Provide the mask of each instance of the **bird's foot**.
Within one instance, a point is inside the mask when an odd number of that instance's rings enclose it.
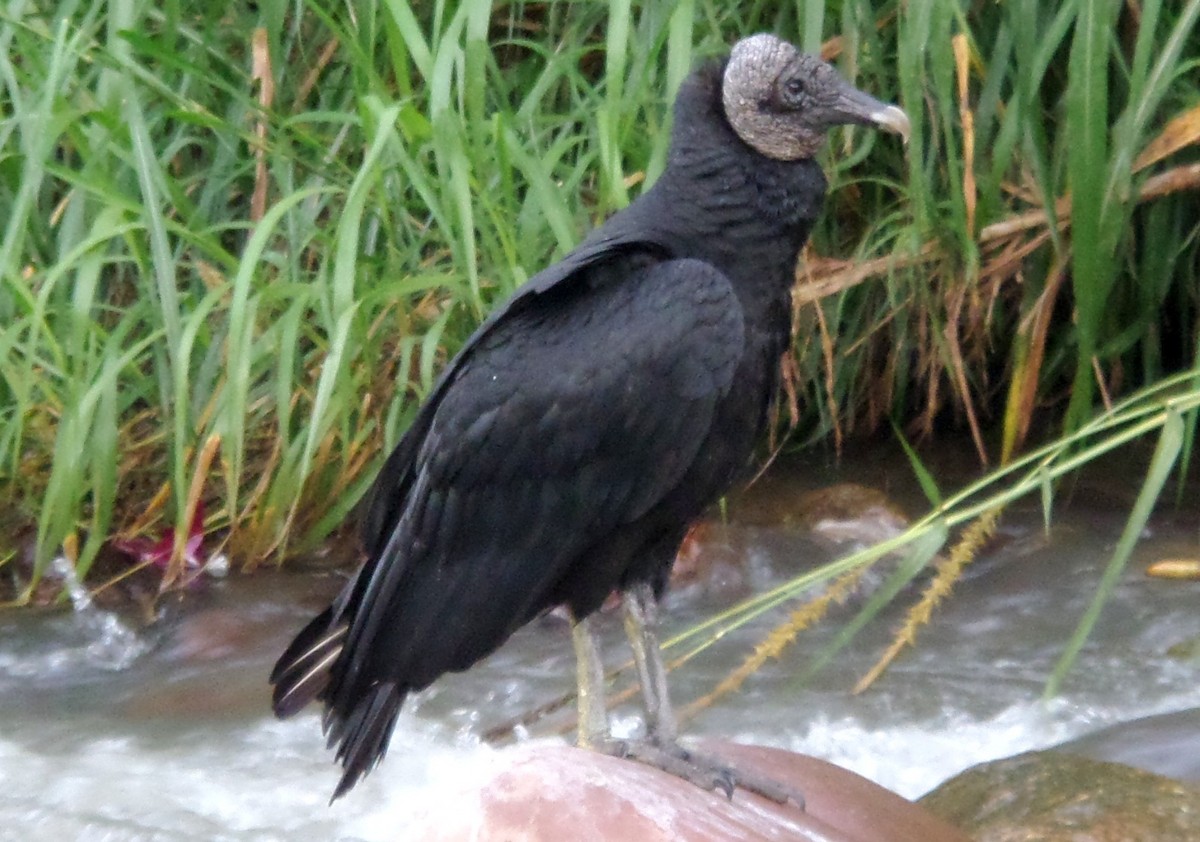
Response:
[[[686,780],[707,791],[719,789],[731,800],[736,788],[752,792],[781,805],[791,802],[803,811],[805,802],[802,792],[766,777],[743,771],[719,759],[686,748],[674,742],[667,742],[654,739],[624,740],[609,738],[592,743],[588,748],[613,756],[636,761]]]

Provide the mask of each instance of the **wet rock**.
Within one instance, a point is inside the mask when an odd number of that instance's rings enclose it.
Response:
[[[156,719],[186,721],[201,719],[227,720],[268,714],[270,693],[266,678],[274,661],[299,627],[331,600],[343,583],[341,576],[265,573],[238,577],[232,582],[212,582],[203,595],[191,594],[167,612],[157,629],[158,645],[151,658],[163,674],[161,679],[145,683],[121,708],[130,719]]]
[[[785,840],[833,842],[966,842],[966,837],[927,811],[857,775],[817,759],[777,749],[709,741],[702,749],[748,770],[803,791],[808,803],[804,811],[790,803],[783,806],[739,790],[730,801],[721,792],[708,792],[675,777],[643,765],[560,744],[525,745],[497,753],[493,768],[480,784],[464,788],[453,809],[427,813],[415,829],[414,838],[445,841],[508,842],[635,840],[639,842],[690,842],[694,840]]]
[[[231,607],[208,607],[173,619],[155,656],[162,663],[181,666],[162,680],[148,684],[121,707],[125,716],[140,719],[150,718],[189,721],[197,719],[235,719],[250,715],[262,715],[268,711],[268,691],[264,677],[267,669],[264,640],[276,640],[275,646],[281,649],[285,641],[275,630],[280,626],[280,618],[267,612],[251,613]]]
[[[754,574],[748,568],[756,554],[757,545],[763,538],[763,530],[784,531],[794,540],[808,543],[809,552],[796,553],[796,557],[825,559],[823,549],[841,553],[870,545],[901,534],[910,523],[902,510],[881,491],[854,483],[843,483],[798,493],[754,485],[732,500],[729,507],[737,523],[736,527],[711,517],[694,525],[682,543],[672,569],[671,592],[719,596],[739,597],[749,590]]]
[[[1200,784],[1200,707],[1154,715],[1119,723],[1084,736],[1057,747],[1056,750],[1083,757],[1120,763],[1179,780]]]
[[[847,541],[871,543],[893,536],[907,527],[909,519],[900,506],[881,490],[853,482],[839,483],[802,491],[789,488],[776,488],[766,481],[750,487],[730,503],[731,516],[743,524],[777,527],[787,527],[826,536],[831,542],[841,543]]]
[[[906,530],[910,522],[904,512],[882,491],[853,483],[842,483],[808,492],[799,499],[794,516],[798,523],[826,541],[837,544],[871,545],[895,536]]]
[[[738,541],[729,527],[715,520],[705,520],[697,523],[690,529],[679,549],[671,571],[671,591],[677,593],[687,589],[698,590],[707,595],[726,595],[737,598],[747,586],[745,569],[750,550],[743,541]]]
[[[260,639],[273,617],[264,618],[224,607],[212,607],[190,613],[178,620],[171,632],[164,652],[171,660],[212,661],[226,658],[244,651]]]
[[[967,831],[975,842],[1192,842],[1200,838],[1200,789],[1180,782],[1123,765],[1082,758],[1055,751],[1033,752],[977,766],[951,779],[920,800],[920,804]]]
[[[1170,658],[1183,661],[1200,661],[1200,637],[1193,637],[1173,644],[1167,648],[1166,653]]]
[[[153,720],[191,725],[201,722],[238,722],[250,717],[262,717],[270,714],[270,693],[264,687],[263,670],[241,665],[219,669],[210,669],[177,676],[144,688],[119,706],[120,715],[131,721],[142,722]]]

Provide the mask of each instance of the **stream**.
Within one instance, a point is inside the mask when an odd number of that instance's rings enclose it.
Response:
[[[490,659],[415,696],[401,713],[386,761],[345,798],[327,805],[338,775],[314,710],[284,723],[271,718],[266,677],[272,662],[294,632],[338,590],[344,577],[313,562],[289,570],[207,581],[185,600],[164,605],[162,620],[144,631],[100,608],[0,613],[0,840],[402,840],[413,815],[445,806],[452,788],[486,773],[497,751],[478,739],[483,731],[571,688],[575,674],[568,626],[552,615],[528,625]],[[810,753],[848,767],[910,798],[975,763],[1077,739],[1080,751],[1200,780],[1200,583],[1146,577],[1145,566],[1157,560],[1200,557],[1200,493],[1194,483],[1154,515],[1059,697],[1042,700],[1044,683],[1093,596],[1140,485],[1140,460],[1128,454],[1062,486],[1047,531],[1038,497],[1019,500],[1005,511],[999,531],[910,649],[864,694],[848,693],[887,645],[921,584],[910,586],[824,670],[802,685],[796,677],[864,603],[854,599],[748,680],[740,693],[720,700],[683,726],[689,734],[717,735]],[[867,446],[839,462],[821,453],[781,461],[702,532],[695,551],[717,565],[714,573],[667,596],[664,636],[896,527],[877,511],[833,525],[800,512],[805,495],[832,484],[858,483],[887,495],[888,510],[918,517],[928,507],[902,454],[892,445]],[[738,664],[781,613],[740,630],[670,675],[677,705],[702,695]],[[970,450],[947,447],[929,462],[944,490],[960,488],[979,472]],[[626,660],[618,611],[602,617],[607,662]],[[613,715],[619,734],[637,728],[637,707],[626,704]]]

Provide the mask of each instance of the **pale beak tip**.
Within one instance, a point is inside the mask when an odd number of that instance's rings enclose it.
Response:
[[[870,114],[869,119],[878,126],[884,129],[900,135],[906,146],[911,134],[911,123],[906,113],[900,107],[889,105],[883,109]]]

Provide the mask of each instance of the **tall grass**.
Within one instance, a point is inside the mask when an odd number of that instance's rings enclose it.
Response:
[[[670,97],[689,67],[745,33],[770,29],[822,50],[861,86],[907,107],[916,131],[907,157],[860,129],[836,133],[827,162],[834,193],[798,277],[797,438],[867,431],[894,417],[929,435],[944,420],[982,429],[1000,422],[1011,456],[1043,413],[1060,413],[1072,429],[1133,384],[1150,383],[1197,360],[1197,62],[1200,1],[1042,4],[869,3],[489,3],[476,0],[195,7],[133,0],[13,1],[0,12],[0,487],[6,504],[0,550],[11,601],[28,601],[49,560],[67,546],[85,576],[111,534],[176,527],[176,577],[189,521],[204,503],[205,525],[246,568],[315,546],[343,522],[445,359],[497,301],[655,179],[665,162]]]

